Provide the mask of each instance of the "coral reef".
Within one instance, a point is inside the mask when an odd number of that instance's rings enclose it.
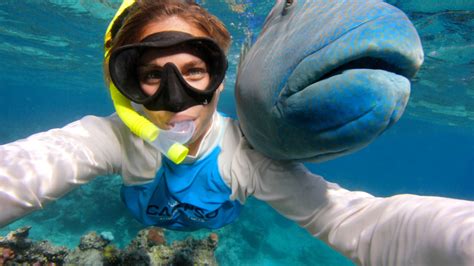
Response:
[[[9,233],[6,237],[0,237],[0,265],[32,264],[33,265],[52,265],[61,264],[69,251],[64,247],[55,247],[46,241],[40,241],[34,242],[28,238],[30,227],[23,227]]]
[[[207,238],[199,240],[190,237],[182,241],[176,241],[171,244],[167,243],[163,228],[151,227],[139,231],[136,237],[122,251],[112,244],[113,238],[108,232],[99,234],[91,232],[81,237],[80,244],[73,251],[63,247],[55,247],[47,241],[34,241],[28,238],[30,227],[23,227],[9,233],[6,237],[0,237],[0,266],[21,264],[30,265],[152,265],[217,265],[214,253],[218,243],[218,235],[212,232]]]
[[[188,238],[183,241],[177,241],[169,245],[166,242],[163,229],[155,227],[150,227],[139,232],[137,236],[125,249],[122,257],[125,265],[199,265],[217,265],[214,252],[217,247],[217,234],[211,233],[206,239],[200,240],[192,238]],[[147,258],[145,264],[141,264],[143,258]]]

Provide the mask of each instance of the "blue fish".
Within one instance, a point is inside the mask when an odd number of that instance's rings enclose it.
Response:
[[[410,80],[420,68],[424,57],[420,39],[413,25],[402,11],[380,0],[278,0],[269,14],[257,39],[240,61],[235,90],[238,116],[243,131],[252,146],[273,159],[309,161],[316,162],[327,160],[356,151],[366,146],[400,119],[407,104],[410,92]]]

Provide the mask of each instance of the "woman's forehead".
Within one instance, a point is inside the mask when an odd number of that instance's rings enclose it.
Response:
[[[178,31],[187,33],[197,37],[210,37],[198,27],[187,21],[179,17],[175,16],[171,16],[148,24],[144,27],[141,35],[139,40],[142,40],[148,36],[155,33],[167,31]]]

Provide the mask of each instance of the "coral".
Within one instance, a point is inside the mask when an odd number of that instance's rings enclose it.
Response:
[[[217,265],[214,252],[217,247],[218,237],[216,233],[211,233],[206,239],[200,240],[189,237],[183,241],[179,241],[175,242],[171,245],[160,245],[150,248],[148,253],[151,259],[151,263],[154,265]]]
[[[96,232],[91,232],[81,237],[79,247],[81,250],[94,249],[102,250],[106,246],[110,243],[110,241],[97,234]]]
[[[158,245],[165,245],[166,243],[165,237],[164,235],[164,231],[162,228],[154,227],[150,227],[139,231],[136,238],[131,242],[128,248],[131,249],[143,249],[148,250],[152,247]]]
[[[216,233],[212,233],[206,239],[200,240],[189,237],[181,242],[177,242],[173,243],[172,248],[176,250],[175,255],[172,262],[181,263],[184,265],[188,265],[190,263],[200,265],[218,265],[215,259],[214,252],[217,247],[217,243],[218,237]]]
[[[69,265],[82,265],[99,266],[103,265],[102,258],[102,252],[98,250],[94,249],[80,250],[82,249],[77,248],[68,254],[64,261],[64,264]]]
[[[6,238],[11,241],[16,241],[20,239],[24,239],[28,237],[29,233],[29,231],[31,228],[31,226],[25,226],[27,227],[23,227],[9,233]]]
[[[27,238],[29,234],[29,230],[32,228],[28,226],[26,226],[18,229],[9,233],[6,237],[2,237],[0,240],[0,246],[7,246],[12,248],[15,250],[21,249],[25,249],[31,246],[32,241]]]
[[[191,266],[195,264],[194,262],[194,253],[192,249],[188,247],[186,247],[177,251],[174,256],[172,260],[172,264],[175,265],[180,265],[187,266],[187,265]],[[197,263],[196,264],[200,264],[198,263]]]
[[[166,242],[163,230],[160,228],[153,227],[148,230],[147,240],[148,246],[162,245],[166,244]]]
[[[59,247],[51,245],[48,241],[39,241],[34,243],[33,242],[29,249],[23,250],[22,256],[26,261],[31,262],[33,261],[45,264],[48,263],[52,263],[61,264],[68,253],[70,251],[64,247]]]
[[[106,232],[99,235],[95,231],[82,236],[79,246],[72,250],[62,247],[53,246],[47,241],[40,241],[34,242],[27,238],[30,227],[24,227],[10,233],[5,237],[0,237],[0,266],[9,265],[107,265],[217,265],[214,253],[218,243],[218,236],[214,232],[206,238],[201,240],[189,238],[183,241],[177,241],[168,246],[165,236],[164,230],[156,227],[151,227],[141,230],[125,249],[121,250],[111,244],[111,238]]]
[[[124,254],[122,260],[123,258],[123,265],[134,265],[138,266],[143,265],[150,265],[150,258],[146,251],[143,249],[139,249],[137,250],[127,250]]]
[[[6,237],[0,238],[1,256],[0,261],[0,265],[9,264],[38,264],[42,265],[49,264],[62,264],[63,261],[68,252],[67,248],[61,247],[55,247],[46,241],[42,241],[34,242],[28,238],[30,227],[23,227],[9,233]]]
[[[103,261],[104,265],[117,265],[120,263],[121,259],[121,255],[119,250],[113,245],[107,245],[104,249],[102,254],[103,256]]]
[[[211,233],[208,237],[208,243],[209,247],[216,249],[215,248],[217,247],[218,243],[218,235],[215,233]]]
[[[101,232],[100,235],[103,239],[108,241],[111,242],[114,240],[114,236],[113,236],[112,232],[108,231],[103,231],[105,232]]]
[[[68,254],[65,260],[66,264],[83,265],[103,265],[104,257],[104,251],[106,247],[110,242],[101,235],[99,235],[95,232],[89,232],[89,233],[81,237],[80,243],[78,247]]]
[[[0,265],[2,265],[2,266],[8,261],[14,258],[15,256],[15,254],[13,250],[9,248],[0,247]]]

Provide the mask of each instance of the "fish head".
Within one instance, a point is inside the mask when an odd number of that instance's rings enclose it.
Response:
[[[243,132],[253,146],[271,158],[310,161],[323,161],[356,151],[366,146],[400,118],[407,104],[410,92],[410,80],[418,71],[423,61],[423,52],[420,38],[407,16],[397,8],[378,0],[345,0],[329,1],[307,0],[277,0],[267,17],[257,39],[241,59],[237,76],[236,89],[237,112]]]

